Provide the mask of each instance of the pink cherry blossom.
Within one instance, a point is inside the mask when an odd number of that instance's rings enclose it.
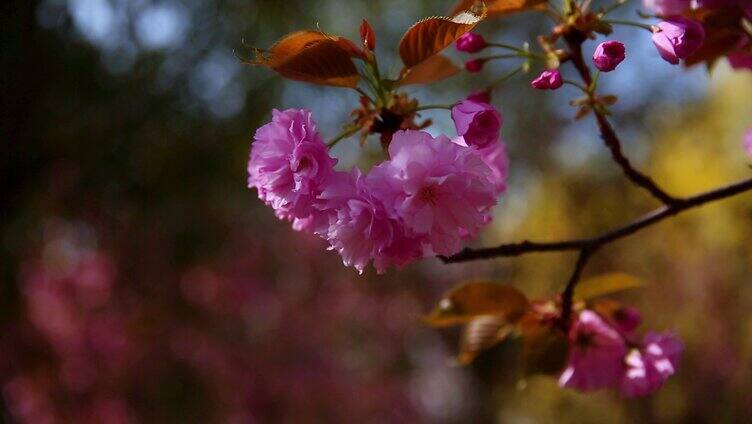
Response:
[[[659,28],[652,36],[652,40],[659,53],[663,59],[672,64],[678,64],[680,59],[685,59],[694,53],[703,43],[705,36],[704,29],[700,23],[677,16],[676,16],[661,22],[656,26]]]
[[[748,156],[752,158],[752,127],[748,129],[743,138],[743,144]]]
[[[691,5],[691,0],[643,0],[643,3],[646,8],[658,14],[663,16],[678,15],[690,9]]]
[[[683,345],[673,334],[667,333],[663,334],[647,333],[644,338],[642,347],[631,349],[624,359],[626,369],[622,377],[619,387],[622,394],[627,397],[644,396],[660,388],[671,375],[675,374],[683,349]]]
[[[503,194],[507,187],[506,182],[508,174],[509,160],[507,153],[506,145],[503,141],[498,141],[478,150],[481,157],[486,164],[491,169],[491,173],[488,178],[489,182],[493,185],[496,196]]]
[[[490,221],[490,208],[496,204],[495,187],[488,182],[493,172],[474,149],[458,145],[445,136],[433,138],[430,134],[420,131],[402,131],[395,133],[389,148],[390,159],[372,170],[379,178],[381,197],[404,222],[407,229],[413,234],[424,238],[424,254],[450,255],[460,250],[462,239],[473,237]]]
[[[360,171],[355,169],[351,172],[344,172],[334,171],[322,184],[321,191],[313,204],[313,210],[307,217],[293,219],[293,229],[316,234],[326,239],[329,230],[329,226],[332,220],[336,218],[337,210],[345,204],[355,193],[355,176],[360,176]]]
[[[382,273],[390,266],[402,266],[422,256],[421,244],[418,238],[407,235],[403,224],[395,214],[387,208],[379,197],[382,175],[377,172],[368,176],[371,186],[356,168],[348,177],[350,185],[348,198],[336,211],[328,231],[327,238],[333,249],[339,252],[346,266],[352,266],[362,273],[367,264],[372,260],[377,272]],[[349,190],[343,185],[338,191],[337,197]]]
[[[623,367],[623,359],[628,350],[620,333],[610,326],[596,313],[590,310],[586,310],[581,312],[571,328],[569,336],[571,345],[567,364],[559,379],[559,385],[583,391],[589,391],[616,386],[619,381]]]
[[[498,141],[501,127],[503,122],[502,118],[498,111],[491,105],[487,103],[468,100],[464,100],[452,106],[451,115],[456,127],[458,135],[462,136],[467,144],[482,148]]]
[[[727,54],[727,58],[731,67],[734,69],[747,69],[752,70],[752,51],[736,50]],[[752,47],[752,45],[749,46]]]
[[[316,131],[316,126],[309,111],[301,109],[290,109],[283,111],[273,110],[273,121],[257,129],[248,164],[248,186],[257,188],[260,199],[275,209],[277,216],[283,219],[306,218],[315,211],[314,203],[324,184],[333,172],[333,168],[337,161],[329,156],[326,147]]]

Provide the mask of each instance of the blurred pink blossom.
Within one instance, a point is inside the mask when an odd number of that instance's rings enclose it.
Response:
[[[678,15],[690,9],[692,1],[688,0],[643,0],[644,7],[658,14],[663,16]]]
[[[279,217],[284,219],[305,218],[315,211],[314,204],[316,198],[320,193],[326,180],[332,175],[334,166],[337,161],[329,156],[326,147],[316,131],[316,126],[309,111],[301,109],[291,109],[280,111],[274,109],[272,122],[257,129],[248,164],[248,186],[257,188],[260,199],[273,208]]]
[[[683,348],[682,343],[672,334],[649,333],[644,336],[642,347],[631,349],[624,359],[626,366],[620,385],[620,392],[627,397],[644,396],[660,388],[667,379],[675,373]]]
[[[593,311],[587,310],[581,312],[571,328],[569,337],[571,345],[568,362],[559,379],[559,385],[583,391],[591,391],[616,386],[622,371],[622,361],[627,351],[627,347],[621,335]]]

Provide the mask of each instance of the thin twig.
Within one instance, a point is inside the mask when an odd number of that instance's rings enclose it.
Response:
[[[460,252],[450,257],[440,257],[445,263],[457,263],[475,260],[518,256],[530,253],[543,252],[556,252],[576,250],[582,250],[588,248],[594,249],[603,245],[628,236],[670,217],[690,209],[712,202],[734,196],[741,193],[752,190],[752,178],[750,178],[733,184],[698,194],[684,199],[677,203],[660,207],[625,225],[588,238],[549,242],[524,241],[519,243],[503,244],[495,247],[478,249],[466,248]]]
[[[593,108],[602,139],[609,150],[613,159],[621,168],[624,174],[632,183],[649,191],[651,195],[663,203],[668,205],[682,201],[672,196],[662,189],[648,176],[635,169],[627,157],[623,154],[620,141],[601,108]],[[593,81],[588,67],[584,60],[580,42],[576,40],[567,40],[570,47],[572,62],[586,86],[590,87]]]
[[[327,143],[327,148],[330,149],[334,147],[338,142],[354,134],[361,129],[357,126],[351,126],[346,128],[340,133]]]
[[[570,278],[561,296],[562,301],[561,308],[561,316],[560,323],[565,332],[569,329],[569,317],[571,313],[573,301],[574,291],[577,284],[588,261],[597,247],[586,247],[581,250]]]

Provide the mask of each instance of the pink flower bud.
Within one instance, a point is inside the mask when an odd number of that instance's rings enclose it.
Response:
[[[466,98],[466,100],[485,103],[491,103],[491,90],[480,90],[470,93]]]
[[[553,90],[557,89],[563,85],[563,80],[560,73],[557,69],[543,71],[537,78],[536,78],[530,83],[533,88],[544,90],[542,89],[549,89]]]
[[[681,341],[672,333],[661,333],[647,332],[644,337],[641,346],[630,349],[629,353],[623,358],[624,369],[618,387],[622,395],[626,397],[635,397],[648,395],[658,389],[676,372],[684,347]]]
[[[752,158],[752,127],[750,128],[749,128],[744,136],[743,140],[743,144],[746,151],[749,157]]]
[[[466,144],[480,148],[482,148],[494,143],[498,142],[501,127],[503,122],[501,116],[495,108],[488,103],[469,100],[465,100],[453,106],[451,114],[457,130],[458,135],[462,136]]]
[[[593,56],[593,62],[596,68],[603,72],[609,72],[615,69],[625,58],[625,48],[624,44],[618,41],[607,41],[598,45]]]
[[[652,40],[662,58],[668,62],[674,64],[678,64],[680,59],[685,59],[694,53],[703,43],[705,36],[704,29],[700,23],[680,17],[674,17],[666,21],[660,22],[658,25],[659,30],[653,34]]]
[[[473,53],[477,52],[483,49],[488,45],[482,36],[476,33],[468,32],[458,38],[455,45],[457,50],[462,52]]]
[[[486,59],[479,58],[477,59],[470,60],[465,63],[465,67],[467,71],[472,73],[476,73],[481,71],[486,61]]]

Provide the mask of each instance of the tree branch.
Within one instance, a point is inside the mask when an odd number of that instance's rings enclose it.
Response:
[[[634,168],[627,157],[623,154],[620,141],[613,128],[605,116],[603,109],[594,106],[593,111],[596,117],[601,137],[611,154],[612,158],[621,168],[624,174],[632,183],[649,191],[651,195],[665,204],[672,204],[682,201],[672,196],[659,187],[650,177],[642,173]],[[570,58],[573,64],[586,86],[590,87],[592,80],[590,70],[584,60],[581,47],[581,42],[578,37],[565,37],[570,48]]]
[[[562,301],[562,310],[560,318],[560,323],[565,332],[567,332],[569,325],[569,318],[572,308],[574,291],[576,286],[587,263],[597,247],[586,247],[581,250],[576,262],[575,267],[565,288],[561,295]]]
[[[465,248],[461,252],[449,257],[439,257],[446,263],[456,263],[482,259],[518,256],[529,253],[565,251],[589,249],[593,250],[603,245],[628,236],[670,217],[690,209],[712,202],[734,196],[741,193],[752,190],[752,178],[750,178],[733,184],[698,194],[681,200],[673,204],[663,206],[625,225],[593,237],[561,241],[547,242],[524,241],[519,243],[503,244],[495,247],[478,249]]]

